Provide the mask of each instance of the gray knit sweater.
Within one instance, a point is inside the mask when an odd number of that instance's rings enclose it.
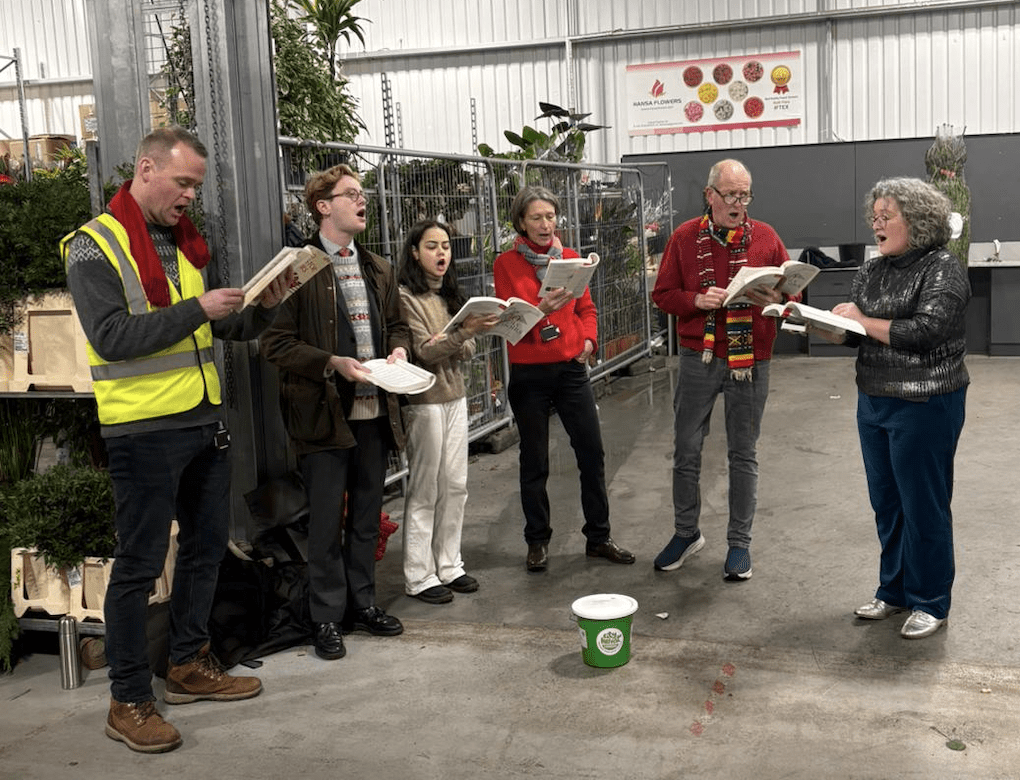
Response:
[[[896,257],[878,257],[868,260],[860,269],[851,285],[851,299],[866,316],[891,320],[889,346],[869,337],[848,335],[847,345],[859,347],[857,362],[857,386],[867,395],[917,399],[952,392],[968,384],[969,377],[964,361],[966,350],[965,316],[971,289],[966,272],[953,254],[943,247],[911,251]]]

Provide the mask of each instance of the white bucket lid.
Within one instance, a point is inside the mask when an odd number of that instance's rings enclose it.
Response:
[[[578,617],[593,620],[615,620],[634,614],[638,608],[638,603],[633,597],[617,594],[593,594],[575,600],[571,606],[572,612]]]

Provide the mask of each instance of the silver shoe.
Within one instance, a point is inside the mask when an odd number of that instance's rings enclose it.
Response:
[[[911,639],[918,639],[927,637],[936,632],[945,623],[947,619],[940,619],[920,610],[915,609],[905,622],[901,630],[901,634],[904,638]]]
[[[854,613],[858,617],[871,620],[883,620],[895,614],[905,611],[905,608],[891,605],[877,598],[857,608]]]

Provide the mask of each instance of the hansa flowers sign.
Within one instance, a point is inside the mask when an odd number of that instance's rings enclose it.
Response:
[[[675,62],[632,65],[625,69],[628,105],[628,126],[630,135],[644,135],[729,130],[753,127],[788,127],[801,123],[802,101],[800,92],[802,77],[800,52],[794,51]]]

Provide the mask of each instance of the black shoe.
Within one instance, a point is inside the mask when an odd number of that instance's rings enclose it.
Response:
[[[440,585],[427,588],[411,596],[429,604],[442,604],[452,602],[454,595],[450,588]]]
[[[335,622],[318,623],[314,641],[316,655],[326,660],[336,660],[344,657],[346,653],[340,624]]]
[[[387,615],[382,609],[376,606],[353,611],[352,630],[362,630],[376,636],[397,636],[403,632],[403,627],[400,621],[395,617]]]
[[[546,570],[548,561],[548,547],[547,543],[533,543],[528,545],[528,553],[526,563],[528,572],[536,572]]]
[[[447,584],[446,585],[447,588],[458,593],[469,593],[476,592],[479,587],[478,581],[474,578],[466,574],[464,574]]]
[[[599,557],[604,558],[614,563],[623,564],[633,564],[635,561],[635,556],[631,552],[624,549],[617,545],[611,538],[608,538],[600,544],[587,546],[585,554],[589,557]]]

